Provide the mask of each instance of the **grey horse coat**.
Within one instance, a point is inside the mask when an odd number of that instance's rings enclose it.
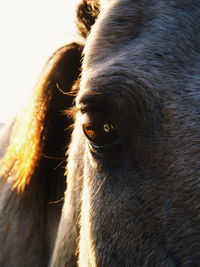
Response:
[[[77,26],[83,41],[67,45],[56,52],[48,62],[39,82],[25,116],[18,117],[11,131],[11,140],[7,151],[1,161],[2,174],[0,202],[0,247],[0,266],[105,267],[151,267],[200,266],[200,164],[200,108],[199,104],[200,94],[199,88],[200,82],[200,1],[173,0],[165,1],[103,0],[99,1],[85,0],[79,6],[77,12]],[[67,109],[67,116],[61,115],[59,111]],[[63,167],[67,158],[66,172],[60,165],[63,161]],[[73,131],[69,127],[74,120]]]

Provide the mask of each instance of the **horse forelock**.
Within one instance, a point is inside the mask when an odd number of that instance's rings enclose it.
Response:
[[[77,17],[76,22],[78,31],[81,37],[82,37],[85,39],[86,39],[91,29],[91,28],[95,22],[100,10],[100,5],[99,0],[82,0],[77,9],[77,13],[76,15]]]

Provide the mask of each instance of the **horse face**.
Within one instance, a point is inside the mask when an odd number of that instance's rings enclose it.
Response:
[[[73,155],[73,143],[82,148],[83,186],[80,226],[81,224],[79,266],[197,266],[200,262],[200,240],[199,233],[200,229],[199,182],[200,166],[199,168],[200,135],[199,122],[200,118],[199,105],[199,58],[199,28],[200,18],[198,10],[200,1],[139,1],[120,0],[116,1],[102,1],[100,14],[88,38],[85,49],[81,87],[76,100],[78,111],[70,155]]]

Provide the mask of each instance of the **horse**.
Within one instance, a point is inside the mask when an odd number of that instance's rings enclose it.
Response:
[[[48,61],[24,112],[11,123],[1,136],[0,229],[0,265],[11,267],[15,266],[88,267],[151,267],[200,266],[200,207],[199,203],[200,191],[200,168],[199,164],[200,148],[199,104],[200,94],[200,36],[199,32],[200,16],[200,0],[186,0],[155,1],[143,0],[139,1],[123,0],[82,0],[77,9],[77,28],[80,35],[80,39],[59,49]]]

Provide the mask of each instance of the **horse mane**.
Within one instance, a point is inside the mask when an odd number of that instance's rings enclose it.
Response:
[[[53,138],[58,131],[58,128],[64,127],[62,129],[65,135],[64,129],[68,127],[70,123],[60,112],[72,104],[73,97],[63,95],[58,88],[60,88],[64,91],[69,92],[73,86],[79,75],[80,71],[80,66],[82,47],[75,43],[64,46],[57,51],[56,51],[48,61],[32,94],[29,101],[22,112],[17,118],[14,124],[10,140],[10,143],[4,156],[0,163],[0,175],[5,178],[8,178],[8,181],[13,183],[13,189],[17,189],[19,191],[23,191],[38,167],[41,162],[42,155],[51,152],[53,155],[58,149],[52,141],[56,142],[55,138],[60,139],[60,135]]]

